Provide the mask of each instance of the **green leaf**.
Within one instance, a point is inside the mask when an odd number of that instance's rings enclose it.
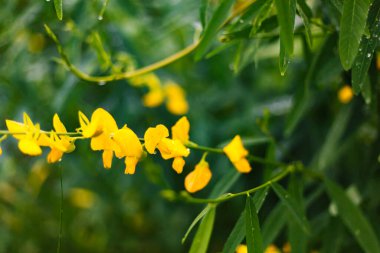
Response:
[[[234,253],[236,249],[237,246],[241,243],[244,238],[246,233],[245,230],[246,225],[245,220],[245,210],[244,210],[239,217],[230,234],[223,248],[223,253]]]
[[[201,4],[199,9],[200,21],[203,28],[206,26],[207,20],[207,15],[208,5],[209,1],[207,0],[201,0]]]
[[[228,15],[232,6],[235,1],[233,0],[222,0],[220,5],[219,6],[216,10],[210,21],[207,25],[204,33],[201,38],[201,41],[199,45],[195,55],[195,59],[197,60],[201,59],[208,49],[216,36],[220,27],[221,27],[224,21]]]
[[[337,207],[338,211],[338,215],[342,218],[343,222],[354,236],[357,241],[366,253],[380,253],[380,245],[375,233],[373,229],[370,224],[361,211],[347,196],[344,190],[339,186],[327,178],[324,182],[329,196],[335,203]]]
[[[297,0],[297,10],[301,17],[305,28],[305,31],[306,39],[310,48],[311,48],[313,43],[313,39],[311,30],[310,25],[310,20],[312,17],[312,12],[308,5],[306,4],[305,0]]]
[[[257,213],[253,199],[249,196],[247,196],[246,203],[245,211],[246,225],[246,239],[248,250],[249,253],[258,252],[263,252],[263,241],[260,229],[259,221],[258,218]]]
[[[373,58],[374,52],[376,48],[379,44],[380,28],[379,22],[380,18],[380,2],[377,1],[373,3],[368,16],[368,20],[370,35],[369,37],[363,35],[359,48],[358,53],[355,59],[352,69],[352,87],[355,94],[358,94],[362,89],[371,63]]]
[[[237,246],[241,243],[245,236],[246,235],[245,230],[246,225],[245,221],[245,211],[244,209],[239,218],[231,232],[223,248],[223,253],[234,253],[236,249]],[[255,207],[257,212],[258,213],[261,208],[261,207],[264,202],[268,192],[268,187],[266,187],[256,192],[253,198],[253,202],[255,203]]]
[[[341,19],[340,23],[339,44],[339,53],[342,65],[345,70],[349,70],[350,69],[357,54],[361,37],[363,34],[365,29],[368,12],[370,5],[370,0],[345,0],[343,3],[343,10]]]
[[[210,211],[211,207],[210,205],[207,205],[197,216],[193,221],[189,227],[181,241],[182,245],[185,242],[188,236],[197,223]]]
[[[339,112],[331,126],[322,147],[321,146],[319,154],[316,158],[312,163],[312,167],[316,167],[322,171],[329,167],[335,160],[337,156],[335,151],[339,148],[339,142],[347,126],[351,113],[351,106],[344,106]]]
[[[215,217],[215,215],[216,207],[214,206],[210,208],[210,209],[203,218],[201,223],[194,238],[189,252],[192,253],[205,253],[207,250],[209,242],[212,233]]]
[[[286,213],[286,209],[284,205],[280,202],[270,213],[263,224],[262,229],[262,234],[264,242],[264,248],[266,248],[269,244],[273,243],[280,232],[285,225],[287,220],[287,216],[283,214]]]
[[[367,75],[366,77],[362,88],[362,96],[366,104],[370,104],[371,103],[372,95],[371,84],[370,80]]]
[[[285,135],[288,136],[293,132],[306,112],[309,108],[312,102],[313,97],[311,91],[311,87],[317,76],[323,74],[318,71],[320,67],[331,61],[331,56],[334,52],[334,46],[336,43],[336,37],[333,33],[333,35],[328,37],[315,55],[309,68],[306,76],[304,85],[302,89],[298,89],[298,93],[297,93],[295,98],[294,105],[287,119],[285,130]]]
[[[287,208],[290,214],[292,215],[296,222],[302,229],[305,233],[310,234],[310,226],[302,209],[298,206],[296,201],[293,196],[288,193],[283,187],[276,183],[272,183],[272,187],[275,192]]]
[[[277,11],[277,17],[279,22],[280,30],[280,44],[282,45],[285,52],[284,55],[289,56],[293,55],[294,31],[295,15],[295,11],[296,5],[295,0],[275,0]]]
[[[63,18],[63,7],[62,9],[63,4],[63,0],[54,0],[54,5],[57,16],[59,20],[62,20]]]
[[[286,51],[283,43],[280,42],[280,50],[279,65],[280,73],[283,77],[285,75],[287,68],[290,62],[290,56]]]
[[[273,6],[273,0],[268,0],[270,1],[266,1],[262,2],[261,6],[258,7],[258,12],[252,20],[251,22],[252,26],[250,33],[250,37],[253,37],[259,30],[263,21],[267,18],[271,11]],[[258,3],[259,1],[255,2]]]

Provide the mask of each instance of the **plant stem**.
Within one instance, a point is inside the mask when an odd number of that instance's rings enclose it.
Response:
[[[258,186],[248,190],[236,193],[228,193],[214,199],[209,199],[195,198],[186,193],[187,194],[182,194],[180,195],[180,199],[184,200],[185,202],[199,204],[209,204],[211,203],[216,204],[241,196],[246,196],[247,194],[251,194],[263,188],[270,186],[272,183],[280,181],[282,179],[290,173],[294,172],[294,167],[293,165],[289,165],[286,169],[281,172],[268,181]]]

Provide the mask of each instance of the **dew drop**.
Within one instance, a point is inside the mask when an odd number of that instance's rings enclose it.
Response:
[[[99,21],[103,20],[103,16],[99,15],[98,18]],[[49,0],[49,1],[50,1],[51,0]]]
[[[50,0],[46,0],[46,2],[50,2]]]
[[[362,48],[359,48],[359,52],[363,51],[362,50]]]
[[[369,59],[371,57],[371,53],[368,53],[367,56]]]
[[[99,84],[97,85],[102,86],[106,84],[106,82],[102,81],[101,81],[97,83]]]

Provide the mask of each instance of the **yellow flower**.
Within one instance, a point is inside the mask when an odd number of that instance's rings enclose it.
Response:
[[[18,147],[22,153],[33,156],[37,156],[42,154],[42,150],[38,141],[40,136],[40,128],[39,124],[33,124],[29,116],[25,112],[23,115],[23,124],[12,120],[6,120],[6,124],[8,129],[12,134],[13,137],[19,140]]]
[[[180,119],[179,119],[171,129],[172,134],[172,138],[175,140],[177,139],[181,141],[184,145],[185,144],[189,141],[189,136],[190,124],[186,116],[184,116]]]
[[[164,125],[160,124],[155,127],[151,127],[147,129],[144,135],[145,147],[149,154],[154,154],[156,148],[159,142],[164,138],[168,137],[169,135],[168,129],[164,126]]]
[[[119,158],[125,157],[125,162],[126,166],[125,170],[125,174],[134,174],[136,165],[142,155],[143,151],[142,146],[139,139],[135,133],[131,129],[124,127],[115,133],[113,138],[119,147],[119,150],[115,150],[115,155]]]
[[[143,102],[144,106],[152,108],[152,107],[156,107],[162,104],[165,98],[165,95],[162,89],[160,88],[156,88],[151,90],[146,94],[145,94],[143,98]]]
[[[265,253],[281,253],[281,251],[274,245],[272,244],[270,245],[265,249]]]
[[[120,152],[119,147],[113,139],[113,137],[118,128],[117,124],[112,115],[102,108],[97,108],[94,112],[91,117],[91,121],[90,122],[83,113],[79,112],[79,120],[81,126],[79,130],[85,138],[91,138],[91,149],[97,151],[103,150],[103,166],[108,169],[112,167],[113,152]]]
[[[251,171],[251,167],[249,163],[246,158],[247,154],[248,156],[248,152],[244,147],[242,141],[239,135],[236,135],[230,143],[222,149],[237,170],[242,173],[248,173]]]
[[[1,146],[0,147],[0,156],[1,156],[3,152]]]
[[[170,83],[166,84],[164,88],[167,99],[166,105],[168,110],[172,113],[176,115],[182,115],[187,113],[188,111],[188,104],[186,100],[185,93],[185,91],[177,84],[173,82],[168,82]]]
[[[70,193],[69,198],[72,204],[73,205],[80,208],[86,209],[91,208],[94,204],[96,197],[96,196],[93,192],[83,188],[74,188],[70,190]]]
[[[348,85],[344,85],[338,92],[338,98],[341,103],[345,104],[349,103],[352,99],[354,94],[353,93],[352,88]]]
[[[131,79],[130,80],[131,85],[137,87],[147,86],[148,87],[151,89],[157,88],[161,87],[161,83],[159,78],[153,73],[148,73],[150,74],[147,74],[135,77]]]
[[[243,244],[239,244],[241,245],[238,245],[235,252],[238,253],[247,253],[248,251],[247,245]]]
[[[182,173],[185,162],[183,158],[188,156],[190,152],[184,144],[189,141],[189,133],[190,125],[186,117],[182,117],[172,128],[172,138],[174,139],[166,138],[169,136],[168,129],[163,125],[158,125],[154,128],[152,127],[148,128],[144,135],[145,147],[150,154],[154,154],[156,148],[158,148],[161,154],[162,158],[166,160],[169,159],[174,158],[172,165],[172,168],[178,173]]]
[[[209,168],[209,164],[205,161],[201,160],[196,166],[194,170],[187,175],[185,179],[185,187],[188,192],[193,193],[198,191],[204,188],[209,182],[212,176],[212,174]]]
[[[56,113],[53,118],[53,125],[56,132],[51,131],[49,139],[45,134],[41,135],[41,142],[47,142],[51,149],[50,153],[48,154],[47,159],[48,163],[54,163],[60,161],[63,155],[63,153],[69,153],[75,150],[74,139],[66,135],[62,135],[58,136],[57,133],[63,133],[61,134],[67,133],[67,131],[65,127],[61,121],[60,121],[59,117]]]
[[[283,246],[283,248],[282,246],[283,253],[290,253],[291,251],[291,244],[288,242],[286,242]]]

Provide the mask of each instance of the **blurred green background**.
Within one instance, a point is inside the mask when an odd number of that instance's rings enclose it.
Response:
[[[376,197],[380,182],[379,161],[379,107],[375,99],[379,96],[379,76],[373,64],[371,68],[373,87],[372,101],[367,105],[359,95],[348,104],[339,103],[337,91],[350,80],[342,70],[337,53],[337,46],[333,43],[325,61],[316,68],[310,99],[310,109],[290,136],[285,136],[284,129],[296,94],[300,92],[313,55],[322,46],[324,37],[315,39],[313,49],[307,48],[304,36],[296,36],[296,53],[285,76],[281,76],[278,67],[278,38],[261,41],[257,46],[255,40],[232,43],[230,47],[209,59],[196,62],[192,55],[155,72],[163,80],[172,80],[180,84],[186,92],[190,108],[187,115],[191,123],[190,139],[205,146],[217,146],[230,140],[237,133],[245,139],[273,136],[277,140],[275,148],[264,143],[248,147],[252,154],[264,157],[271,151],[277,160],[290,161],[299,160],[312,167],[316,167],[341,183],[345,187],[351,187],[360,196],[361,206],[372,224],[380,224],[380,199]],[[127,123],[141,138],[148,127],[161,123],[169,127],[180,117],[169,114],[165,107],[145,108],[140,99],[148,90],[131,87],[127,80],[113,82],[103,85],[81,81],[59,63],[55,45],[45,32],[43,25],[48,24],[60,39],[71,61],[85,72],[100,75],[111,69],[98,54],[94,34],[99,34],[105,50],[114,64],[126,69],[131,61],[141,67],[162,59],[192,43],[195,35],[200,32],[199,9],[201,1],[187,0],[111,0],[101,21],[97,18],[104,2],[74,0],[64,1],[64,21],[57,20],[52,2],[15,0],[1,2],[0,15],[0,128],[5,130],[5,119],[22,120],[22,113],[26,112],[46,130],[52,129],[52,116],[57,112],[70,132],[78,127],[78,109],[89,116],[98,107],[104,108],[112,114],[120,126]],[[178,175],[171,169],[171,162],[155,157],[149,157],[138,163],[136,175],[123,175],[124,162],[115,160],[111,170],[103,169],[100,152],[96,153],[90,150],[88,141],[77,141],[75,152],[65,156],[60,164],[48,165],[43,157],[26,157],[18,151],[16,142],[10,138],[1,144],[4,153],[0,158],[0,252],[54,252],[57,248],[60,220],[60,170],[63,178],[63,229],[61,252],[187,252],[191,241],[181,245],[181,238],[202,206],[168,201],[159,194],[164,189],[183,190],[183,180],[199,160],[202,154],[194,151],[186,161],[185,175]],[[333,226],[336,230],[337,252],[361,252],[347,230],[328,211],[330,202],[324,193],[318,193],[308,207],[307,213],[313,227],[308,249],[323,249],[326,240],[324,236]],[[220,252],[225,241],[244,205],[242,198],[226,203],[219,209],[209,252]],[[206,197],[221,177],[234,170],[225,157],[210,154],[208,158],[213,175],[210,185],[196,196]],[[230,191],[235,192],[250,188],[262,182],[263,166],[253,163],[253,173],[241,176]],[[325,15],[332,7],[318,1],[312,1],[313,11],[327,23],[336,26],[336,20]],[[277,202],[275,195],[271,192],[260,215],[263,224]],[[283,227],[278,233],[275,242],[280,247],[289,240]],[[310,196],[320,185],[305,180],[305,196]],[[244,58],[240,67],[236,67],[238,47],[244,47]],[[211,1],[210,14],[218,1]],[[376,233],[380,234],[380,226],[374,226]]]

